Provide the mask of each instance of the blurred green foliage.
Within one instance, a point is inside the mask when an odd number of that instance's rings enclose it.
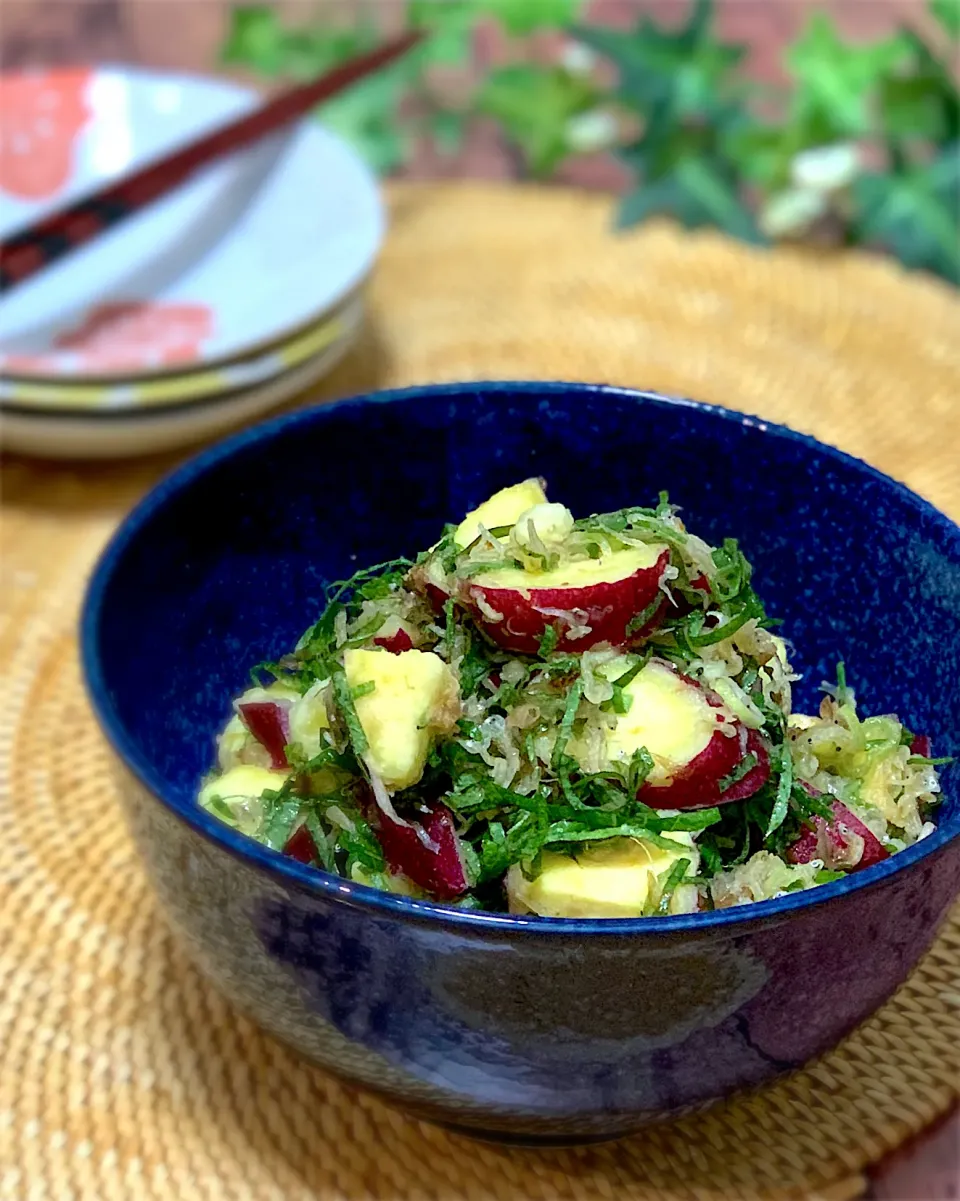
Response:
[[[826,12],[816,10],[785,56],[788,86],[762,89],[743,76],[746,46],[726,41],[716,32],[713,0],[693,0],[681,26],[667,29],[645,16],[627,32],[579,22],[584,0],[405,0],[404,24],[426,30],[428,38],[406,57],[322,106],[323,121],[349,139],[380,174],[395,171],[410,160],[417,140],[427,140],[440,155],[457,154],[472,120],[481,115],[496,120],[522,175],[549,178],[568,158],[587,151],[612,150],[635,180],[619,204],[618,225],[625,228],[655,214],[669,215],[691,227],[709,225],[751,242],[772,239],[887,248],[903,262],[960,283],[960,98],[956,69],[960,20],[960,0],[928,0],[938,33],[929,40],[907,28],[869,44],[845,41]],[[305,80],[375,46],[385,35],[369,6],[353,26],[312,23],[288,27],[268,3],[236,7],[221,61],[273,79]],[[494,24],[507,48],[506,63],[471,83],[474,41],[480,23]],[[531,54],[531,39],[549,30],[563,32],[566,49],[561,57]],[[615,68],[615,83],[601,83],[600,61]],[[453,68],[467,87],[440,86]]]
[[[377,172],[388,173],[403,165],[412,155],[414,138],[427,138],[442,155],[458,152],[468,123],[479,113],[497,118],[531,175],[547,175],[575,149],[567,141],[566,128],[569,121],[596,105],[599,91],[583,76],[563,68],[522,63],[494,70],[460,106],[452,103],[434,81],[437,70],[471,66],[475,29],[482,20],[495,21],[506,35],[523,39],[541,30],[568,27],[577,14],[582,0],[407,0],[405,26],[424,29],[429,37],[405,57],[323,105],[323,122],[352,141]],[[267,78],[307,79],[372,48],[386,35],[367,16],[352,27],[330,26],[320,20],[303,27],[287,27],[270,4],[236,6],[221,57],[223,65],[243,67]]]

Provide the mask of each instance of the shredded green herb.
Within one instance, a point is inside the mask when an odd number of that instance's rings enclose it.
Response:
[[[400,841],[422,857],[444,853],[420,823],[442,805],[455,840],[459,891],[439,898],[464,908],[505,909],[511,904],[510,879],[536,880],[558,856],[585,869],[616,847],[638,846],[637,870],[650,870],[646,914],[662,915],[691,904],[707,909],[756,896],[770,863],[769,896],[839,879],[850,869],[812,871],[791,865],[791,847],[820,819],[831,822],[835,799],[863,814],[869,772],[896,754],[898,803],[908,826],[889,826],[878,810],[870,815],[889,850],[914,840],[935,806],[929,771],[953,760],[905,753],[915,736],[893,718],[861,718],[842,661],[820,712],[800,729],[791,728],[791,674],[782,642],[753,587],[751,566],[735,539],[711,548],[687,532],[665,492],[652,507],[632,506],[570,522],[553,535],[538,525],[534,506],[522,529],[493,524],[462,548],[449,524],[430,550],[363,569],[327,588],[320,614],[289,655],[256,665],[251,674],[259,701],[280,683],[290,722],[286,782],[250,798],[208,784],[200,799],[212,814],[281,851],[300,830],[309,835],[314,865],[350,879],[430,897],[430,889],[385,836],[392,819],[373,794],[382,781],[356,701],[389,703],[374,677],[350,688],[345,663],[352,651],[375,648],[383,627],[409,631],[416,655],[434,656],[451,678],[443,715],[419,708],[415,689],[396,720],[418,714],[411,735],[427,739],[423,768],[413,785],[388,789],[393,812],[408,831]],[[490,568],[523,570],[535,590],[538,573],[569,561],[602,573],[607,557],[645,544],[670,561],[652,602],[623,621],[623,645],[594,647],[589,612],[578,607],[570,636],[552,603],[523,649],[509,646],[510,612],[498,629],[470,602]],[[748,697],[757,743],[695,802],[672,805],[675,763],[658,748],[656,722],[650,727],[642,688],[651,664],[677,672],[718,709],[725,679],[737,687],[723,694]],[[221,738],[220,758],[224,771],[272,761],[248,729]],[[634,734],[615,755],[609,750],[612,731],[649,729],[649,737]],[[730,801],[725,795],[745,780],[750,796]]]
[[[358,760],[362,760],[368,749],[369,744],[355,707],[353,692],[341,667],[333,666],[330,673],[334,694],[340,715],[345,725],[349,741]]]
[[[664,879],[656,911],[661,915],[669,913],[670,905],[677,888],[682,883],[691,864],[690,860],[686,858],[680,858],[673,865]]]
[[[778,748],[777,763],[779,770],[779,778],[777,782],[776,797],[770,819],[765,832],[766,841],[780,828],[787,817],[793,785],[793,772],[792,761],[788,748],[782,746]]]

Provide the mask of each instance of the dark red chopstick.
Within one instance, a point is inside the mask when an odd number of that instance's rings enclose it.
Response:
[[[422,32],[412,31],[340,66],[311,83],[291,88],[248,114],[90,194],[0,242],[0,291],[4,293],[178,186],[199,169],[254,142],[307,114],[312,108],[407,52],[422,39]]]

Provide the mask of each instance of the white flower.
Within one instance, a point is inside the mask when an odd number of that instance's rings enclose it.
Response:
[[[565,135],[568,146],[572,149],[584,153],[607,148],[616,141],[618,134],[618,123],[613,113],[605,109],[598,108],[571,118],[566,124]]]
[[[571,74],[585,75],[592,71],[597,62],[597,56],[594,51],[581,43],[572,41],[565,45],[560,57],[560,63]]]
[[[775,194],[769,198],[759,215],[759,225],[765,235],[774,240],[803,234],[828,210],[828,199],[818,191],[793,188]]]
[[[860,166],[859,153],[857,147],[851,143],[839,143],[803,151],[796,155],[791,162],[791,180],[797,189],[827,193],[840,190],[850,185],[857,176]]]

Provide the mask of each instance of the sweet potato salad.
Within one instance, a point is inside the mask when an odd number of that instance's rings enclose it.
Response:
[[[750,565],[733,539],[713,547],[688,530],[664,493],[657,504],[578,518],[546,496],[544,481],[529,479],[497,493],[418,556],[369,567],[330,588],[325,609],[289,655],[257,666],[218,740],[216,768],[203,783],[198,803],[231,827],[310,866],[368,886],[460,907],[565,918],[630,918],[724,908],[809,888],[869,867],[929,834],[940,787],[929,741],[890,715],[862,716],[841,667],[814,714],[792,712],[789,649],[752,588]]]

